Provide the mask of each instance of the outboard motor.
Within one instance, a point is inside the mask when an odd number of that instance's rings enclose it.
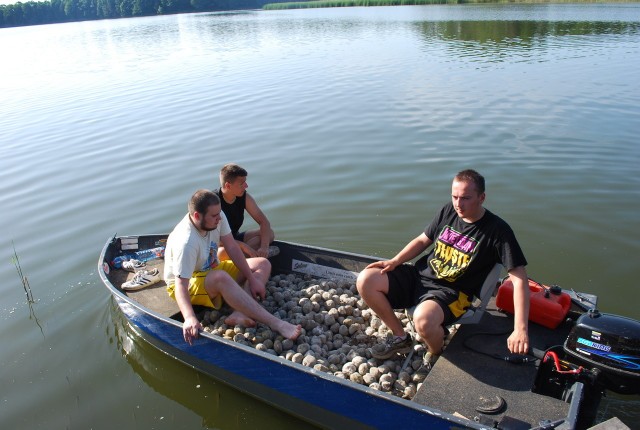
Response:
[[[616,315],[601,313],[596,310],[590,310],[579,317],[576,321],[563,345],[554,346],[545,352],[538,370],[533,389],[534,392],[571,402],[576,394],[582,399],[577,421],[577,429],[584,429],[590,427],[594,420],[602,396],[608,390],[622,394],[640,394],[640,321]]]
[[[640,394],[640,321],[616,315],[601,313],[595,310],[582,315],[576,322],[564,344],[563,348],[569,361],[576,363],[590,369],[598,369],[597,382],[605,388],[620,394]]]

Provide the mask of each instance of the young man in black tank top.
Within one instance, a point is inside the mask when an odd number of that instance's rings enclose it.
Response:
[[[385,359],[397,353],[410,352],[413,342],[394,313],[394,309],[408,308],[417,305],[413,318],[417,332],[426,344],[431,358],[435,359],[443,350],[444,326],[454,323],[463,313],[473,295],[477,293],[486,276],[496,263],[502,264],[507,270],[514,287],[514,330],[507,340],[508,349],[513,353],[526,354],[529,348],[528,327],[529,299],[528,279],[525,269],[527,263],[513,232],[506,222],[483,207],[485,196],[485,182],[483,177],[474,170],[465,170],[456,175],[452,184],[451,202],[444,206],[422,233],[410,242],[395,256],[389,260],[372,263],[359,274],[356,285],[363,299],[393,333],[393,337],[384,344],[376,345],[371,351],[374,358]],[[405,264],[426,251],[433,244],[433,248],[414,264]]]
[[[245,169],[234,163],[224,165],[220,172],[220,188],[215,191],[221,200],[222,208],[229,222],[233,236],[240,248],[247,257],[270,257],[278,253],[277,247],[269,246],[275,236],[268,219],[259,207],[254,199],[246,190],[248,186],[246,179],[248,174]],[[245,209],[260,228],[243,231],[239,231],[244,221],[244,215]],[[220,260],[226,260],[228,257],[224,248],[220,248],[218,253]]]

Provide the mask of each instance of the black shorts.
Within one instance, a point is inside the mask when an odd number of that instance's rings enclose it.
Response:
[[[448,305],[459,300],[459,293],[452,289],[443,286],[435,285],[431,285],[427,282],[423,282],[417,270],[413,265],[404,264],[395,268],[393,271],[387,272],[389,283],[389,289],[387,297],[393,309],[410,308],[417,305],[425,300],[435,300],[443,310],[444,314],[444,321],[443,325],[449,325],[453,323],[458,319],[452,312]]]

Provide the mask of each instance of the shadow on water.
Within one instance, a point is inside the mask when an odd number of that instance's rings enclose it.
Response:
[[[316,427],[269,406],[217,381],[210,377],[181,363],[172,357],[165,354],[143,340],[129,324],[112,299],[111,302],[111,313],[114,324],[114,335],[119,351],[133,370],[148,386],[161,395],[181,405],[201,417],[203,428],[230,429],[280,429],[284,428],[315,429]]]

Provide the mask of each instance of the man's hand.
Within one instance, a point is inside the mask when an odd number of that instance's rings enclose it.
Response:
[[[256,256],[260,257],[267,258],[268,254],[268,246],[261,246],[256,252]]]
[[[383,261],[378,261],[370,264],[366,267],[367,269],[372,268],[379,268],[381,269],[380,273],[386,273],[386,272],[394,270],[398,265],[398,263],[393,260],[385,260]]]
[[[509,270],[509,276],[514,288],[513,300],[514,304],[514,330],[507,341],[508,350],[516,354],[526,354],[529,348],[528,327],[529,305],[529,287],[528,278],[524,266],[519,266]]]
[[[510,352],[514,354],[527,354],[529,350],[529,340],[527,331],[521,330],[514,330],[507,340],[507,345]]]
[[[249,288],[251,297],[257,300],[263,300],[266,295],[266,290],[264,285],[253,276],[249,279]]]
[[[194,339],[198,338],[199,332],[203,328],[201,324],[195,316],[187,318],[183,324],[183,336],[186,342],[190,345],[192,345]]]
[[[240,241],[235,240],[242,252],[248,257],[246,258],[254,258],[259,256],[259,255],[252,247],[241,241]]]
[[[385,273],[393,270],[397,267],[405,262],[409,261],[416,257],[428,248],[432,244],[432,240],[423,233],[421,234],[408,243],[403,249],[390,260],[374,262],[368,265],[367,268],[381,268],[380,273]]]

